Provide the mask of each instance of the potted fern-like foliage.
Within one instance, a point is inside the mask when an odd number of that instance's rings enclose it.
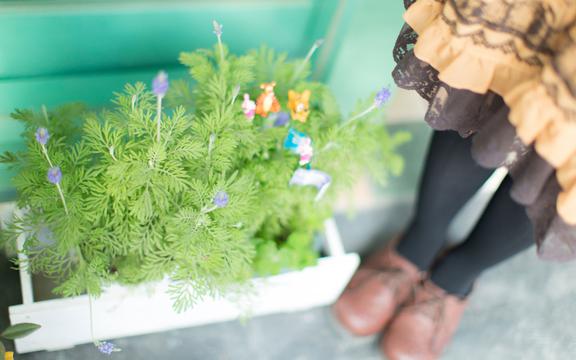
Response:
[[[185,311],[206,298],[217,298],[236,292],[256,276],[268,276],[315,265],[318,258],[315,236],[332,213],[337,194],[351,185],[367,167],[383,183],[390,174],[398,175],[402,170],[402,159],[395,150],[410,137],[405,133],[388,134],[376,110],[390,97],[387,89],[381,90],[375,98],[359,105],[357,112],[347,119],[342,118],[335,99],[327,85],[309,80],[309,58],[291,60],[266,46],[240,56],[229,53],[216,26],[218,42],[214,47],[181,54],[180,61],[189,68],[191,79],[168,82],[168,75],[160,71],[149,90],[143,82],[126,86],[123,92],[115,94],[111,107],[96,113],[87,113],[81,105],[70,105],[48,112],[16,111],[12,116],[24,124],[25,151],[4,154],[1,160],[17,168],[14,184],[18,192],[18,211],[2,234],[3,243],[15,249],[20,237],[21,266],[56,280],[54,292],[67,298],[86,294],[97,298],[110,284],[135,285],[169,279],[168,293],[177,312]]]

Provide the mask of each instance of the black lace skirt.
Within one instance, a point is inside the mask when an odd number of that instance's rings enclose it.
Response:
[[[512,199],[525,206],[533,225],[539,255],[542,259],[564,261],[576,258],[576,227],[565,222],[556,212],[556,200],[561,189],[552,166],[538,155],[532,146],[527,146],[517,137],[515,127],[507,120],[510,110],[501,96],[491,91],[484,93],[477,93],[467,90],[454,88],[439,80],[437,70],[427,63],[418,59],[414,54],[413,48],[419,36],[405,23],[396,42],[393,55],[397,65],[393,71],[393,77],[397,85],[404,89],[416,91],[421,97],[428,101],[429,105],[425,118],[426,122],[435,130],[449,130],[456,131],[463,137],[473,136],[473,157],[481,165],[487,168],[507,167],[515,183],[511,191]],[[415,0],[405,0],[406,7]]]

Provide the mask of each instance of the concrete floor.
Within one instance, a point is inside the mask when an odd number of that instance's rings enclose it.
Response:
[[[471,300],[470,307],[453,342],[442,359],[448,360],[568,360],[576,358],[576,263],[564,264],[550,264],[539,261],[533,251],[529,251],[489,271],[479,282]],[[246,324],[236,321],[162,333],[114,340],[124,351],[113,355],[116,360],[138,359],[205,360],[227,359],[234,360],[325,360],[373,360],[380,359],[376,337],[358,338],[348,334],[333,320],[328,307],[290,314],[281,314],[251,319]],[[382,233],[383,225],[390,233],[399,230],[410,216],[410,205],[397,203],[392,212],[390,208],[359,214],[352,220],[342,217],[337,219],[348,249],[365,251],[384,242],[390,236]],[[21,360],[89,360],[103,358],[92,345],[83,345],[70,350],[49,353],[41,352],[17,356]],[[3,262],[0,279],[5,286],[0,306],[4,317],[7,304],[17,302],[18,284],[13,272],[9,273]]]

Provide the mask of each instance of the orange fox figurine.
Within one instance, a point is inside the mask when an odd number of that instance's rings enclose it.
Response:
[[[274,93],[274,88],[277,82],[272,82],[268,83],[264,83],[259,86],[265,91],[258,97],[256,105],[256,114],[266,118],[270,112],[279,112],[281,107]]]
[[[305,123],[310,112],[309,107],[309,102],[311,94],[310,90],[304,90],[302,93],[298,93],[292,90],[290,90],[288,94],[288,106],[291,111],[291,115],[292,119]]]

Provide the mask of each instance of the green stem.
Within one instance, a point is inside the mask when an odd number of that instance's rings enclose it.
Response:
[[[240,90],[240,85],[236,85],[233,91],[232,98],[230,105],[233,105],[237,98],[239,94]]]
[[[112,146],[109,147],[109,152],[111,156],[113,159],[113,160],[117,161],[117,157],[116,159],[115,155],[114,151],[115,152],[114,150],[116,149]]]
[[[373,111],[377,108],[376,104],[373,104],[362,112],[354,116],[348,120],[339,125],[337,129],[336,130],[337,133],[341,131],[351,124],[365,116]],[[337,144],[331,141],[330,140],[323,148],[319,150],[316,154],[317,155],[337,146]]]
[[[160,139],[161,125],[161,121],[162,101],[162,96],[158,96],[157,99],[157,112],[156,116],[157,128],[157,142],[160,143],[161,137]]]
[[[200,211],[204,214],[210,213],[211,212],[219,208],[217,207],[219,206],[214,205],[211,207],[205,207]]]
[[[131,99],[131,110],[134,111],[135,109],[136,103],[138,100],[138,95],[136,94],[134,94]]]
[[[317,155],[332,148],[337,146],[338,145],[334,142],[330,141],[321,149],[320,150],[316,155]]]
[[[225,59],[224,55],[223,44],[221,39],[221,35],[219,35],[217,36],[219,48],[220,53],[221,63],[224,63]]]
[[[49,123],[49,119],[46,106],[44,105],[42,105],[41,108],[42,112],[47,124]]]
[[[93,305],[92,298],[90,294],[88,294],[89,304],[89,312],[90,332],[92,341],[97,347],[98,342],[95,337],[94,332],[94,328],[93,309]]]
[[[41,144],[41,147],[44,155],[50,166],[51,167],[53,167],[53,165],[50,159],[46,148],[45,145]]]
[[[315,41],[313,45],[308,52],[305,58],[301,63],[294,73],[292,79],[293,82],[300,74],[303,70],[307,63],[310,62],[311,58],[318,48],[322,45],[324,40],[322,39],[318,39],[320,40]]]
[[[378,107],[374,104],[362,112],[354,116],[347,121],[340,125],[340,128],[343,128],[347,126],[351,123],[365,116],[377,108]]]
[[[216,136],[215,134],[211,134],[209,138],[208,151],[208,156],[210,160],[211,158],[212,152],[215,140],[216,140]]]
[[[62,189],[59,183],[57,184],[56,184],[60,197],[64,207],[65,212],[67,215],[69,214],[67,206]]]

